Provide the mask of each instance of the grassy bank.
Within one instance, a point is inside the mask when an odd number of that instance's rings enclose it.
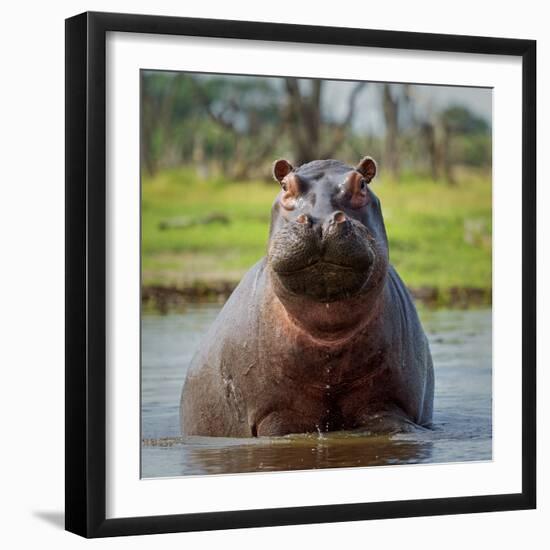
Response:
[[[142,189],[142,249],[143,283],[145,287],[178,289],[186,292],[193,288],[206,288],[222,284],[230,286],[239,280],[244,272],[265,253],[271,203],[278,191],[277,183],[253,182],[231,183],[221,179],[205,182],[198,179],[194,173],[184,169],[159,173],[154,179],[144,179]],[[407,285],[419,292],[435,293],[436,300],[445,302],[446,296],[472,288],[490,297],[491,279],[491,184],[488,176],[470,172],[458,174],[458,184],[454,186],[428,181],[418,176],[406,176],[399,182],[381,181],[373,184],[373,189],[381,200],[390,244],[390,258]]]

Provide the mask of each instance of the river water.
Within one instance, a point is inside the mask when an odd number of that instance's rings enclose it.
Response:
[[[491,310],[420,310],[421,319],[430,341],[435,371],[434,429],[411,434],[388,436],[368,436],[344,432],[268,438],[239,439],[194,437],[182,439],[179,432],[179,398],[187,367],[202,335],[215,318],[221,306],[210,304],[190,305],[184,313],[161,315],[145,314],[142,321],[142,441],[141,472],[143,478],[267,471],[296,470],[319,468],[492,460],[492,444]]]

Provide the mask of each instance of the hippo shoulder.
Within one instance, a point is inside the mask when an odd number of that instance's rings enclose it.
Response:
[[[256,326],[259,313],[259,305],[265,289],[265,258],[262,258],[245,274],[226,302],[218,315],[202,339],[197,352],[190,366],[190,371],[201,368],[206,364],[215,364],[220,361],[229,346],[253,334]]]
[[[258,307],[261,302],[261,297],[264,293],[266,281],[265,272],[266,259],[263,258],[247,271],[224,305],[214,325],[223,325],[228,333],[234,333],[237,328],[241,329],[255,318],[258,312]],[[217,335],[222,327],[218,326],[216,331]]]
[[[412,296],[404,283],[393,266],[389,265],[386,287],[386,316],[393,328],[391,331],[402,349],[408,349],[411,354],[418,355],[420,349],[423,353],[428,353],[428,342],[420,321]]]
[[[406,311],[412,310],[416,317],[416,309],[414,305],[413,299],[407,287],[391,263],[388,268],[388,286],[394,302],[398,302]]]

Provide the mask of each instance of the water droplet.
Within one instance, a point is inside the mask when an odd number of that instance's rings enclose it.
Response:
[[[319,425],[317,424],[316,423],[316,428],[318,435],[318,439],[323,439],[325,438],[324,435],[321,430]]]

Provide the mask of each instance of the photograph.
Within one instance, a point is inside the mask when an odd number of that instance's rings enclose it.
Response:
[[[493,92],[492,88],[389,82],[140,69],[141,360],[140,371],[141,479],[325,469],[492,461],[493,452],[492,277]]]
[[[550,168],[543,156],[550,147],[550,34],[542,3],[528,0],[515,9],[466,0],[453,9],[434,0],[328,4],[290,1],[96,2],[7,2],[3,8],[2,177],[2,362],[4,366],[2,488],[4,549],[130,550],[338,550],[357,545],[394,550],[540,549],[550,536],[550,475],[540,475],[550,460],[549,348],[544,344],[550,323],[550,214]]]

